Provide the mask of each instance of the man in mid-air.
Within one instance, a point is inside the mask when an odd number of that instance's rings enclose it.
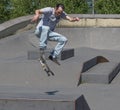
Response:
[[[38,24],[35,31],[36,36],[40,38],[40,46],[39,44],[40,49],[40,53],[42,53],[43,55],[45,48],[46,50],[47,44],[47,42],[48,40],[53,41],[57,41],[58,43],[51,53],[49,57],[49,59],[55,62],[57,61],[57,57],[61,52],[67,41],[67,38],[64,36],[55,32],[54,31],[55,28],[57,23],[62,19],[65,19],[70,21],[72,22],[81,20],[77,17],[71,17],[67,15],[64,11],[65,8],[63,4],[57,4],[55,8],[52,7],[48,7],[36,10],[35,13],[34,18],[33,16],[32,22],[36,22],[40,19],[41,19]]]

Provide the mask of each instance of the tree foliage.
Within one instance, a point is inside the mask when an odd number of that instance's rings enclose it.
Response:
[[[89,13],[89,9],[88,4],[89,3],[85,2],[89,0],[0,0],[0,22],[1,22],[14,18],[21,16],[32,14],[34,14],[35,10],[38,9],[45,7],[50,7],[48,6],[54,7],[58,3],[63,3],[65,6],[65,11],[70,14],[72,13],[77,14],[84,14]],[[120,0],[94,0],[95,2],[94,7],[95,5],[94,10],[95,8],[95,13],[100,14],[120,14]]]
[[[10,8],[9,5],[10,7],[10,2],[9,1],[11,0],[1,0],[0,3],[0,22],[7,20],[10,18]]]
[[[97,14],[120,14],[120,0],[96,0],[95,3],[95,10]]]
[[[89,3],[85,2],[89,0],[0,0],[0,22],[1,22],[14,18],[21,16],[32,14],[34,14],[35,10],[38,9],[45,7],[50,7],[48,6],[54,7],[58,3],[63,3],[65,6],[65,11],[70,14],[72,13],[77,14],[84,14],[89,13],[89,9],[88,4]],[[94,7],[95,5],[94,10],[95,8],[95,13],[100,14],[120,14],[120,0],[94,0],[95,2]]]
[[[86,1],[87,0],[1,0],[0,5],[0,21],[3,20],[7,20],[12,18],[16,18],[17,17],[26,15],[30,14],[34,14],[35,10],[38,9],[45,7],[56,7],[54,6],[58,3],[63,3],[65,6],[65,11],[70,14],[71,13],[88,13],[88,5]],[[9,7],[9,9],[7,8],[5,7]]]
[[[11,0],[12,7],[13,7],[11,11],[11,18],[13,18],[26,15],[28,14],[32,14],[35,8],[37,8],[38,5],[39,7],[40,0]]]

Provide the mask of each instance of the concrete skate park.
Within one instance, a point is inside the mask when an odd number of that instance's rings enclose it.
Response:
[[[62,52],[58,58],[61,65],[59,66],[52,62],[47,59],[48,64],[54,73],[54,76],[47,76],[46,72],[42,68],[38,60],[39,56],[39,39],[34,35],[35,25],[30,23],[32,16],[26,16],[11,20],[4,23],[0,25],[0,89],[0,110],[50,110],[114,110],[119,110],[120,106],[120,71],[120,20],[120,15],[74,15],[74,14],[70,16],[78,16],[82,19],[78,22],[72,23],[62,20],[58,25],[55,31],[67,37],[68,41]],[[46,59],[51,51],[55,46],[56,42],[48,42],[48,47],[45,53]]]

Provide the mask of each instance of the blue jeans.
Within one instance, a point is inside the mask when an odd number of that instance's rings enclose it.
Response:
[[[62,35],[52,31],[50,29],[48,26],[44,26],[40,27],[40,28],[35,30],[35,32],[36,36],[40,38],[40,48],[45,49],[46,49],[47,45],[47,41],[49,40],[50,41],[57,41],[58,43],[54,49],[51,53],[51,54],[53,57],[54,58],[58,56],[61,52],[63,48],[67,42],[67,38]]]

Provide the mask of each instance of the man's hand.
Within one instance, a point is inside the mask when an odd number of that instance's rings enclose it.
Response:
[[[39,19],[40,14],[42,14],[41,9],[40,11],[39,9],[35,11],[35,14],[32,20],[30,21],[33,22],[37,22]]]
[[[79,21],[81,19],[77,17],[72,17],[66,16],[66,19],[70,21],[71,22]]]
[[[81,19],[77,17],[75,18],[77,22],[78,21]]]
[[[34,16],[31,21],[32,22],[37,22],[39,18],[39,15],[34,15]]]
[[[72,18],[75,20],[73,21],[79,21],[81,19],[77,17]]]

